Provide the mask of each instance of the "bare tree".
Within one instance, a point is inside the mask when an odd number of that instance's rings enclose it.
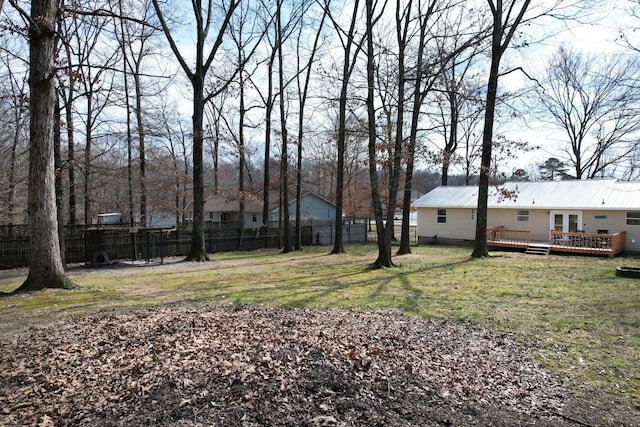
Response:
[[[263,176],[263,225],[266,229],[268,223],[270,204],[271,180],[271,153],[272,121],[274,102],[273,71],[275,59],[278,51],[278,38],[272,13],[269,13],[269,6],[262,0],[262,9],[265,14],[265,38],[269,47],[269,54],[266,60],[267,66],[266,78],[267,82],[267,91],[265,95],[260,94],[265,107],[265,126]]]
[[[484,47],[483,39],[484,35],[483,18],[480,13],[476,18],[479,22],[469,19],[465,9],[457,5],[448,7],[444,12],[445,16],[437,28],[441,28],[437,37],[434,37],[439,55],[442,59],[442,71],[437,78],[436,85],[433,90],[435,97],[437,113],[432,116],[439,134],[443,137],[442,143],[438,145],[438,150],[436,154],[442,170],[441,185],[446,186],[448,182],[449,169],[456,163],[458,147],[462,139],[463,131],[461,127],[466,118],[464,114],[469,110],[469,105],[478,105],[475,96],[477,92],[474,69],[478,64],[478,59]]]
[[[229,99],[235,95],[228,90],[220,93],[206,105],[205,113],[209,124],[211,134],[207,141],[213,167],[213,194],[219,194],[220,190],[219,172],[220,152],[222,143],[228,138],[226,131],[223,125],[225,122],[225,107]]]
[[[189,147],[183,144],[191,141],[190,137],[185,133],[181,132],[180,126],[176,126],[175,119],[176,111],[158,111],[158,117],[166,116],[168,120],[164,122],[157,122],[158,129],[148,129],[148,178],[155,184],[149,187],[148,195],[149,205],[148,226],[155,227],[158,223],[168,221],[174,222],[178,237],[181,233],[182,225],[188,212],[186,208],[186,200],[190,195],[190,185],[191,181],[189,161],[184,161],[185,152]]]
[[[297,146],[296,191],[296,214],[295,249],[300,251],[302,246],[301,237],[301,207],[302,185],[303,149],[305,113],[305,109],[310,88],[313,65],[317,55],[325,20],[327,15],[327,9],[323,8],[322,15],[317,26],[315,35],[305,64],[302,67],[300,63],[302,56],[302,48],[301,43],[304,39],[303,32],[308,30],[305,25],[299,25],[298,41],[297,48],[297,70],[296,76],[298,99],[298,125]]]
[[[58,35],[61,43],[61,51],[59,59],[61,66],[56,76],[57,80],[56,90],[59,98],[63,105],[67,144],[67,150],[66,168],[68,175],[68,223],[74,226],[77,222],[76,173],[76,152],[74,103],[77,96],[76,90],[79,78],[79,74],[74,67],[74,54],[72,50],[72,44],[70,27],[60,16],[58,17],[60,30]]]
[[[466,96],[466,101],[462,105],[462,111],[459,115],[458,125],[458,132],[462,147],[463,154],[461,156],[462,171],[464,176],[464,181],[465,185],[471,185],[472,181],[476,178],[480,168],[479,163],[482,151],[482,130],[480,127],[482,124],[484,109],[484,103],[485,99],[481,99],[481,86],[475,78],[473,83],[466,86],[467,91]]]
[[[283,0],[276,0],[276,30],[278,51],[277,55],[278,67],[278,90],[280,118],[281,154],[281,184],[283,237],[283,247],[282,252],[287,253],[292,251],[290,234],[289,195],[289,170],[288,141],[287,117],[286,92],[284,62],[284,48],[285,32],[282,25],[283,4]]]
[[[524,0],[520,2],[513,0],[487,0],[492,17],[491,55],[486,98],[481,163],[479,182],[478,202],[475,239],[475,245],[471,257],[478,258],[488,256],[487,243],[487,211],[489,187],[489,180],[491,168],[494,124],[501,59],[509,46],[518,27],[521,23],[530,4],[530,0]]]
[[[47,288],[71,288],[76,287],[65,274],[60,251],[55,188],[54,151],[54,111],[57,98],[54,85],[56,42],[56,14],[60,11],[56,0],[32,0],[30,15],[23,11],[15,1],[10,0],[12,5],[19,11],[29,24],[30,141],[29,194],[28,206],[30,229],[30,258],[29,273],[25,282],[14,292],[32,291]]]
[[[335,192],[335,200],[336,210],[334,244],[331,254],[344,253],[342,230],[343,199],[344,185],[344,167],[347,124],[347,111],[349,83],[357,62],[358,56],[367,37],[358,35],[357,28],[360,0],[355,0],[352,6],[352,12],[346,29],[341,26],[339,18],[331,10],[327,1],[325,0],[325,7],[341,44],[343,57],[343,62],[341,70],[340,89],[338,100],[339,104],[337,136],[337,158]]]
[[[612,173],[615,167],[627,159],[635,150],[640,129],[640,87],[638,83],[640,76],[640,62],[634,57],[623,55],[589,56],[561,46],[548,63],[545,83],[536,91],[544,119],[549,123],[565,133],[567,143],[564,150],[567,164],[573,168],[575,179],[590,179]]]
[[[82,129],[85,139],[83,170],[84,222],[90,224],[94,213],[93,162],[101,153],[96,153],[96,146],[103,134],[109,132],[102,118],[106,109],[112,105],[115,88],[115,66],[119,59],[119,49],[107,48],[106,37],[106,27],[109,21],[105,17],[89,13],[73,13],[68,20],[65,20],[64,37],[65,42],[70,44],[74,63],[68,65],[72,67],[73,78],[78,85],[77,96],[83,100],[82,113],[77,116],[83,123]],[[93,2],[92,6],[99,8],[101,4]],[[74,103],[80,102],[75,98]]]
[[[380,18],[384,10],[384,3],[377,12],[373,0],[366,0],[366,34],[367,84],[368,145],[370,178],[371,182],[372,202],[375,217],[378,241],[378,256],[373,266],[377,268],[393,267],[391,252],[391,243],[394,225],[393,219],[396,206],[395,202],[399,185],[403,143],[404,93],[405,86],[404,81],[404,59],[407,25],[398,25],[397,32],[400,55],[398,59],[398,101],[395,140],[387,149],[389,174],[387,191],[386,224],[383,223],[383,209],[376,161],[378,140],[376,125],[376,111],[374,103],[375,68],[375,57],[373,31],[375,24]],[[397,11],[396,20],[400,23],[400,11]],[[396,6],[402,10],[399,2]]]
[[[426,4],[418,0],[417,5],[417,20],[418,25],[417,38],[416,61],[414,67],[413,92],[411,103],[410,127],[406,152],[406,164],[404,189],[403,194],[401,236],[398,255],[411,253],[410,244],[410,219],[411,199],[413,187],[413,178],[418,135],[418,129],[422,105],[430,89],[434,85],[433,73],[425,73],[426,66],[425,49],[430,26],[428,24],[438,4],[438,0],[428,0]],[[406,28],[404,34],[401,30],[402,20],[406,20],[406,26],[410,22],[411,2],[409,2],[409,6],[406,12],[407,16],[403,18],[397,11],[396,16],[397,37],[401,47],[408,44]],[[399,131],[403,130],[398,126]],[[407,56],[403,54],[403,59]]]
[[[139,211],[140,215],[139,224],[143,227],[147,226],[146,130],[145,124],[143,120],[145,107],[143,100],[147,95],[152,95],[150,88],[160,79],[156,78],[151,84],[145,84],[144,79],[151,76],[144,73],[145,63],[152,55],[156,54],[153,43],[158,34],[157,26],[153,25],[153,8],[150,1],[146,0],[133,4],[117,0],[112,8],[117,11],[116,27],[114,32],[122,53],[122,64],[123,80],[125,87],[124,96],[127,121],[127,143],[130,158],[134,139],[134,130],[137,137],[138,159],[138,173],[140,197]],[[130,204],[133,205],[132,193],[134,189],[130,188]],[[130,163],[129,168],[130,182],[133,170]],[[132,225],[134,221],[133,208],[130,213]],[[133,111],[135,119],[135,127],[131,116]],[[129,81],[133,82],[130,90]]]
[[[220,112],[219,116],[225,123],[229,134],[233,139],[237,153],[238,162],[237,171],[237,192],[236,196],[239,208],[240,236],[238,247],[242,244],[242,238],[244,234],[245,218],[245,207],[247,195],[246,185],[247,163],[248,150],[246,134],[248,128],[255,127],[250,121],[249,115],[251,111],[259,106],[250,102],[248,92],[251,88],[251,77],[257,70],[257,64],[249,64],[248,59],[253,55],[253,51],[265,33],[257,19],[257,15],[253,14],[247,3],[239,7],[229,26],[229,34],[235,49],[237,73],[237,108],[233,115],[238,121],[232,125],[232,120]],[[219,133],[214,138],[219,139]]]
[[[193,115],[192,119],[193,131],[193,227],[190,251],[186,259],[194,261],[209,261],[205,245],[204,232],[204,189],[203,158],[203,121],[205,105],[209,99],[214,97],[228,85],[228,81],[215,91],[205,94],[206,80],[209,71],[221,48],[226,30],[233,15],[241,0],[230,0],[228,4],[223,4],[220,11],[221,18],[211,45],[207,47],[210,32],[215,24],[216,13],[214,2],[208,2],[204,6],[202,0],[195,0],[191,3],[195,27],[195,64],[191,65],[187,62],[186,52],[182,52],[176,41],[177,32],[173,31],[168,22],[160,0],[152,0],[155,10],[172,51],[186,76],[191,84],[193,93]]]
[[[19,223],[20,213],[25,211],[24,205],[20,200],[20,192],[27,180],[27,170],[25,166],[28,150],[28,127],[29,123],[27,87],[27,74],[18,70],[24,64],[20,62],[16,64],[11,60],[10,55],[1,54],[0,60],[7,73],[0,77],[0,99],[4,102],[0,103],[0,125],[4,130],[0,139],[0,167],[5,172],[0,178],[0,200],[4,208],[0,217],[0,222],[11,224]]]

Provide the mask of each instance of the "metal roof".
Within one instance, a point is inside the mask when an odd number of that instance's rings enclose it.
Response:
[[[528,182],[524,181],[514,182],[508,182],[498,187],[492,186],[489,190],[488,208],[529,209],[598,210],[640,210],[640,182],[636,181],[631,182],[608,179],[606,180],[577,180]],[[413,202],[415,207],[456,208],[477,208],[478,186],[459,187],[455,186],[440,186]],[[505,198],[503,189],[512,195]]]

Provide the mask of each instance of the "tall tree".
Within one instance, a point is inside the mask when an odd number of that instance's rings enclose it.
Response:
[[[269,24],[265,25],[266,31],[266,39],[269,46],[269,54],[266,61],[267,63],[267,92],[265,97],[261,95],[265,106],[265,125],[263,177],[263,226],[267,229],[270,209],[271,175],[271,151],[272,121],[274,102],[273,71],[275,60],[278,50],[278,38],[273,15],[268,12],[269,8],[267,4],[270,0],[261,0],[263,10],[267,16],[264,21]],[[264,236],[269,236],[266,232]],[[272,36],[271,29],[274,33]]]
[[[548,123],[564,132],[567,141],[564,151],[568,165],[573,167],[575,179],[590,179],[614,172],[615,167],[625,161],[636,149],[640,128],[640,87],[637,83],[640,79],[640,62],[634,57],[613,54],[607,55],[591,56],[561,46],[549,61],[545,82],[537,91],[542,116]]]
[[[367,93],[366,103],[367,109],[369,166],[373,208],[375,217],[377,233],[378,256],[373,266],[377,268],[393,267],[391,252],[391,244],[394,226],[393,218],[396,206],[396,199],[399,182],[402,154],[403,138],[402,134],[404,111],[404,58],[407,26],[398,25],[398,41],[400,45],[398,62],[400,67],[398,71],[398,101],[395,138],[393,144],[389,143],[388,151],[388,168],[389,172],[387,194],[386,225],[383,221],[383,209],[378,176],[378,171],[376,158],[378,149],[377,145],[376,112],[374,101],[375,71],[375,57],[373,31],[375,24],[379,19],[384,9],[384,5],[377,11],[373,0],[366,0],[366,25]],[[399,15],[396,21],[400,22]]]
[[[447,186],[450,167],[456,164],[458,147],[464,132],[461,127],[466,118],[464,113],[469,110],[469,104],[475,104],[474,93],[477,85],[474,70],[478,65],[478,59],[484,47],[485,28],[484,15],[479,13],[474,19],[470,19],[465,9],[459,5],[454,5],[446,8],[437,28],[438,35],[433,37],[437,46],[438,57],[443,58],[441,66],[442,72],[438,73],[436,84],[433,90],[436,97],[437,113],[433,115],[436,126],[443,138],[443,143],[439,145],[437,155],[442,170],[441,185]]]
[[[22,11],[15,1],[11,0],[11,4],[29,21],[29,77],[30,99],[30,159],[28,192],[29,196],[28,207],[30,231],[30,261],[28,278],[15,292],[39,290],[46,288],[71,288],[76,287],[65,274],[60,251],[55,188],[54,149],[54,116],[57,99],[54,86],[56,42],[56,17],[59,12],[59,6],[57,0],[32,0],[30,15]]]
[[[117,11],[116,27],[114,32],[122,53],[122,64],[123,81],[125,86],[124,97],[127,121],[126,127],[128,151],[131,157],[134,140],[134,133],[137,138],[138,158],[139,210],[140,214],[139,223],[142,227],[147,227],[147,183],[146,170],[147,166],[146,157],[146,127],[143,120],[144,112],[149,106],[145,106],[143,102],[145,96],[150,95],[149,90],[150,85],[145,85],[143,79],[149,76],[144,74],[144,62],[154,54],[153,40],[158,34],[157,26],[152,21],[153,8],[150,1],[145,0],[140,3],[127,3],[122,0],[110,0],[116,3],[110,7]],[[129,168],[129,176],[133,174],[133,166],[130,157]],[[130,188],[130,205],[133,206],[133,188]],[[134,219],[134,210],[130,208],[130,219],[133,225]],[[130,187],[134,181],[130,178]],[[135,123],[131,118],[133,112]]]
[[[335,254],[344,253],[342,225],[344,181],[345,147],[346,143],[348,91],[350,80],[356,65],[358,56],[366,39],[365,35],[359,38],[357,28],[360,0],[355,0],[352,6],[352,11],[347,29],[343,28],[334,13],[329,7],[329,3],[325,0],[324,6],[333,25],[341,45],[343,57],[343,62],[341,70],[340,89],[338,100],[339,104],[337,138],[337,152],[335,194],[336,215],[335,220],[334,246],[331,253]]]
[[[292,251],[290,230],[289,199],[289,171],[288,140],[286,94],[284,60],[284,32],[282,24],[283,4],[283,0],[276,0],[276,28],[278,51],[277,57],[278,63],[278,79],[279,89],[278,93],[279,101],[281,146],[281,186],[282,208],[283,216],[282,220],[283,226],[283,247],[282,252],[287,253]]]
[[[77,73],[71,78],[77,78],[78,88],[78,95],[83,101],[83,113],[77,116],[83,123],[82,129],[85,139],[83,171],[84,223],[91,224],[95,208],[94,204],[95,192],[93,160],[103,153],[96,153],[97,145],[103,135],[109,133],[104,116],[105,111],[112,105],[115,88],[115,67],[119,60],[119,48],[106,48],[107,25],[109,21],[102,15],[79,11],[83,13],[74,13],[67,19],[68,23],[63,30],[69,33],[64,35],[64,39],[71,44],[71,50],[75,62],[72,73]],[[97,1],[82,6],[88,8],[101,8],[102,4]],[[74,104],[79,102],[74,99]]]
[[[23,158],[27,157],[23,153],[27,153],[29,114],[28,116],[27,75],[16,71],[16,64],[12,63],[10,56],[3,54],[0,58],[1,63],[6,70],[6,74],[0,77],[0,97],[3,101],[0,107],[0,124],[5,131],[0,139],[0,150],[3,154],[0,162],[0,166],[5,173],[0,179],[1,188],[0,193],[0,200],[4,208],[0,216],[0,222],[11,224],[19,223],[19,211],[23,211],[19,206],[19,189],[26,180],[27,176]]]
[[[417,0],[417,21],[419,26],[417,40],[417,53],[414,67],[415,73],[413,93],[411,105],[410,127],[406,152],[406,159],[405,180],[403,192],[402,216],[400,246],[397,252],[399,255],[411,253],[410,244],[410,219],[411,199],[413,187],[413,178],[421,108],[428,92],[435,81],[424,73],[426,57],[425,56],[426,42],[429,29],[428,23],[436,8],[438,0],[428,0],[425,5],[423,1]],[[407,37],[406,28],[404,33],[400,31],[402,18],[396,11],[397,33],[400,46],[406,45],[409,41],[400,42]],[[410,21],[411,1],[406,15],[403,19],[408,23]],[[423,89],[423,80],[427,82]]]
[[[59,60],[62,66],[56,76],[58,81],[56,87],[59,98],[63,105],[67,144],[67,150],[66,168],[68,175],[68,223],[74,226],[77,222],[76,173],[76,154],[74,103],[76,99],[76,89],[80,74],[76,70],[74,66],[74,54],[72,50],[72,33],[69,26],[65,24],[64,20],[59,15],[59,36],[61,45],[61,52]]]
[[[302,180],[304,127],[305,119],[305,111],[313,69],[313,65],[317,54],[327,14],[327,9],[323,8],[322,16],[316,29],[316,32],[305,64],[301,67],[302,50],[301,41],[304,40],[303,33],[307,28],[303,25],[299,25],[297,52],[296,58],[298,63],[296,76],[298,99],[298,124],[297,147],[296,190],[295,250],[301,250],[302,245],[301,214]]]
[[[491,55],[486,97],[484,125],[483,132],[481,164],[479,183],[476,228],[474,249],[471,256],[477,258],[488,256],[487,243],[487,212],[489,188],[489,181],[491,169],[494,123],[497,97],[498,83],[500,72],[500,63],[515,34],[518,27],[521,23],[530,4],[530,0],[524,0],[519,2],[515,0],[487,0],[492,16]]]
[[[170,27],[161,6],[160,0],[152,0],[157,15],[164,33],[168,41],[172,51],[191,85],[193,93],[193,114],[192,118],[193,134],[193,227],[190,251],[186,259],[193,261],[209,261],[206,249],[204,234],[204,202],[203,123],[205,104],[228,86],[229,79],[222,87],[205,95],[206,79],[213,62],[221,48],[226,30],[233,15],[241,0],[230,0],[228,4],[223,4],[220,13],[222,14],[217,33],[209,47],[209,37],[216,15],[214,2],[207,2],[204,6],[202,0],[191,1],[193,16],[195,23],[195,63],[191,65],[187,62],[186,52],[182,52],[176,41],[177,30],[175,33]]]
[[[242,246],[242,238],[244,234],[245,222],[245,208],[247,193],[245,187],[246,182],[247,158],[246,128],[251,126],[248,115],[252,109],[258,106],[250,104],[247,93],[250,88],[251,76],[257,71],[257,66],[249,67],[247,60],[252,55],[251,46],[255,46],[264,33],[260,29],[255,15],[252,14],[246,2],[244,6],[240,5],[234,19],[230,21],[229,33],[235,47],[237,74],[237,99],[238,103],[237,116],[236,129],[230,124],[230,120],[222,116],[235,143],[238,155],[238,180],[237,195],[239,219],[240,237],[238,241],[238,247]],[[217,132],[214,121],[214,130]],[[214,134],[215,139],[219,137]]]

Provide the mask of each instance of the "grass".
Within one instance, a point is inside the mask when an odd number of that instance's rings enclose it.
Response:
[[[49,290],[23,295],[0,298],[0,321],[5,326],[24,327],[54,320],[60,316],[85,316],[104,310],[129,310],[165,304],[214,304],[227,301],[242,304],[264,304],[269,306],[391,310],[405,314],[468,321],[499,333],[510,333],[530,348],[536,358],[576,390],[586,384],[605,394],[640,406],[640,280],[615,277],[615,267],[621,265],[640,267],[639,258],[614,259],[578,256],[529,257],[517,252],[493,252],[489,259],[469,260],[470,249],[440,246],[416,247],[413,254],[394,258],[398,268],[372,271],[368,266],[376,257],[375,245],[348,245],[346,255],[327,255],[328,248],[316,247],[288,254],[272,251],[214,254],[210,263],[179,263],[157,267],[136,268],[125,263],[114,269],[74,269],[68,274],[82,289],[73,291]],[[22,273],[11,272],[0,276],[0,291],[8,292],[18,287],[25,277]]]

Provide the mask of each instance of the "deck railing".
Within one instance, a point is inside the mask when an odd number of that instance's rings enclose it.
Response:
[[[550,244],[554,250],[560,250],[572,252],[586,253],[599,252],[606,253],[612,256],[624,250],[626,235],[624,231],[613,234],[604,234],[573,232],[560,232],[552,231]]]
[[[487,230],[487,243],[490,245],[517,247],[527,247],[531,241],[531,232],[528,230],[514,230],[506,229],[502,226],[489,228]]]
[[[624,231],[618,233],[610,234],[575,232],[560,232],[552,231],[549,243],[539,241],[539,244],[549,245],[551,251],[580,253],[605,254],[611,257],[623,251],[625,246],[626,234]],[[487,229],[487,244],[493,246],[519,248],[525,248],[532,244],[531,239],[531,232],[528,230],[511,230],[499,225],[499,227],[492,227]]]

